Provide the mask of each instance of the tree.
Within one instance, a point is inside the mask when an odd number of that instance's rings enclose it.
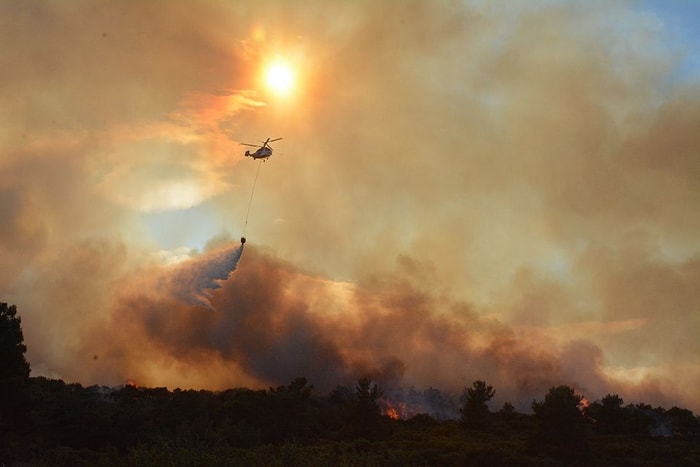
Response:
[[[595,402],[586,409],[586,414],[596,421],[596,428],[603,433],[618,434],[625,432],[625,418],[626,414],[623,408],[623,399],[616,394],[608,394],[599,402]]]
[[[371,379],[367,377],[359,378],[356,388],[356,391],[358,414],[362,418],[372,418],[378,416],[380,413],[380,409],[377,401],[383,394],[383,392],[376,383],[372,385]]]
[[[622,408],[624,401],[619,395],[615,394],[607,394],[601,401],[603,407],[609,410],[619,410]]]
[[[507,420],[513,419],[517,414],[515,408],[511,402],[507,401],[499,411],[498,414],[500,415],[502,419]]]
[[[674,406],[666,412],[666,415],[669,419],[672,426],[674,436],[676,435],[688,437],[693,437],[700,432],[700,420],[694,416],[692,411]]]
[[[351,432],[356,436],[362,436],[370,439],[376,436],[381,418],[381,411],[377,400],[382,397],[383,392],[376,383],[372,383],[371,378],[364,377],[359,379],[355,389],[355,395],[353,419],[351,425]]]
[[[494,397],[495,391],[492,386],[481,380],[477,380],[472,383],[472,388],[464,388],[464,393],[462,397],[464,404],[460,410],[461,416],[461,422],[468,428],[482,428],[487,425],[490,412],[487,403]]]
[[[21,327],[21,318],[16,316],[17,312],[15,305],[8,306],[8,303],[0,303],[0,380],[4,380],[8,378],[19,378],[26,381],[30,373],[30,365],[26,360],[24,355],[27,349],[23,342],[23,335]]]
[[[23,335],[21,327],[21,319],[17,315],[16,306],[5,303],[0,303],[0,432],[4,432],[9,427],[18,425],[22,420],[26,412],[28,403],[28,391],[27,387],[30,371],[30,366],[24,355],[27,349],[23,342]]]
[[[565,385],[555,387],[551,387],[543,402],[533,401],[532,408],[539,423],[542,435],[548,440],[556,444],[564,446],[570,446],[580,442],[584,431],[584,417],[579,407],[584,397],[576,393],[574,389]]]
[[[311,394],[315,386],[308,384],[306,377],[297,377],[287,386],[280,386],[276,388],[270,388],[268,399],[268,405],[271,410],[268,431],[273,442],[280,442],[286,440],[308,438],[312,430],[310,424]]]

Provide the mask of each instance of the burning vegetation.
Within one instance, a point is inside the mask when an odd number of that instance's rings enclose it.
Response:
[[[314,386],[304,378],[296,378],[289,384],[263,390],[241,388],[213,391],[139,387],[130,383],[117,388],[87,387],[41,377],[28,379],[30,412],[25,413],[22,432],[5,427],[5,435],[12,437],[16,446],[28,448],[0,452],[4,462],[50,463],[59,453],[69,464],[130,465],[138,462],[149,465],[167,460],[170,466],[188,465],[185,460],[205,457],[217,465],[261,465],[283,457],[289,465],[357,465],[361,458],[373,465],[385,460],[391,465],[500,465],[507,463],[538,465],[574,462],[594,464],[640,463],[650,456],[682,456],[692,465],[700,460],[700,421],[689,410],[654,408],[645,404],[624,405],[622,399],[613,394],[582,407],[580,394],[568,386],[552,387],[542,400],[533,402],[534,413],[519,413],[507,402],[500,410],[492,411],[481,397],[490,393],[477,381],[464,391],[461,405],[452,408],[451,417],[444,418],[444,409],[432,413],[427,401],[439,394],[448,400],[456,400],[433,388],[423,391],[414,389],[404,394],[405,400],[396,400],[368,378],[361,378],[354,387],[339,386],[328,394],[316,394]]]
[[[268,465],[273,462],[288,465],[457,465],[549,465],[567,463],[606,465],[645,463],[650,459],[681,459],[689,465],[700,463],[700,419],[689,410],[675,407],[668,410],[642,403],[626,405],[618,394],[609,394],[601,400],[590,402],[573,388],[565,385],[551,387],[541,401],[533,400],[530,413],[519,413],[509,401],[496,412],[489,405],[498,390],[483,380],[476,380],[459,396],[433,388],[386,391],[370,377],[359,378],[354,386],[338,385],[328,393],[320,392],[304,377],[294,378],[291,383],[263,390],[240,387],[218,391],[153,388],[136,385],[134,379],[117,388],[68,384],[61,380],[30,376],[16,309],[0,303],[0,340],[5,346],[1,356],[0,386],[7,396],[0,400],[0,434],[5,443],[0,445],[0,461],[7,465]]]

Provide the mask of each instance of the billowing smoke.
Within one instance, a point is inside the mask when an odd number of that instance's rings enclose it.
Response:
[[[456,395],[475,380],[483,379],[496,388],[493,410],[507,401],[524,410],[552,385],[569,384],[592,401],[614,391],[627,401],[699,410],[700,248],[700,95],[696,70],[684,58],[698,50],[678,41],[677,29],[644,9],[644,2],[325,1],[187,2],[111,2],[28,0],[0,3],[0,70],[0,220],[0,300],[18,305],[33,373],[89,384],[121,384],[130,379],[141,385],[219,389],[234,386],[266,387],[304,376],[321,391],[369,375],[391,394],[440,406],[442,390]],[[289,60],[296,72],[295,92],[283,98],[269,94],[259,83],[261,64],[276,56]],[[284,137],[260,172],[246,230],[247,208],[259,165],[244,157],[240,144],[269,138]],[[247,234],[246,251],[229,240]]]
[[[403,393],[408,387],[426,388],[433,386],[455,394],[476,379],[486,379],[499,388],[498,402],[516,401],[522,409],[550,386],[564,381],[599,392],[611,387],[600,367],[600,350],[582,340],[561,345],[544,334],[519,333],[496,318],[481,316],[472,305],[443,296],[421,283],[431,281],[421,265],[407,257],[398,258],[397,269],[385,278],[371,277],[367,286],[324,280],[254,247],[248,251],[245,264],[207,296],[208,310],[198,301],[182,301],[184,290],[194,295],[212,280],[226,276],[226,269],[240,258],[241,247],[229,246],[145,275],[121,286],[123,292],[111,314],[127,323],[129,340],[110,343],[103,349],[105,366],[113,363],[110,356],[127,354],[129,377],[144,385],[231,387],[249,381],[264,385],[283,384],[298,376],[306,376],[320,391],[329,391],[339,384],[352,386],[359,377],[368,376],[382,385],[387,395]],[[154,371],[149,361],[139,361],[134,354],[147,347],[152,358],[164,359],[170,363]],[[424,405],[445,418],[450,406],[439,407],[434,393],[422,398]],[[106,379],[112,369],[97,366],[93,379]],[[211,368],[219,368],[217,376],[210,374]]]

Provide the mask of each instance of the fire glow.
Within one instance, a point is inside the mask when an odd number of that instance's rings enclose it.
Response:
[[[379,403],[381,412],[385,416],[395,420],[405,420],[421,413],[427,413],[426,409],[421,411],[422,407],[417,407],[409,408],[408,404],[404,402],[392,402],[386,399],[380,399]]]

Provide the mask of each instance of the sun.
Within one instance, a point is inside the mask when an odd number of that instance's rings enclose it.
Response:
[[[294,75],[290,66],[283,62],[277,61],[268,66],[265,72],[265,84],[275,93],[283,95],[289,94],[292,90],[294,86]]]

